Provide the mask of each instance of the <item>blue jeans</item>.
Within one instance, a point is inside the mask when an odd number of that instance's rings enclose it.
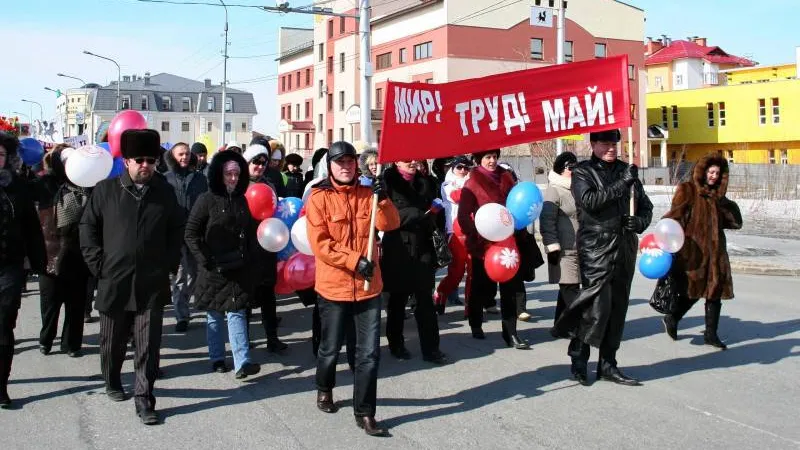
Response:
[[[176,275],[171,278],[171,286],[172,302],[177,322],[190,321],[190,307],[189,307],[191,288],[196,279],[196,262],[184,245],[182,252],[181,262]]]
[[[336,369],[339,353],[345,338],[348,325],[354,324],[356,338],[353,405],[355,417],[375,416],[377,391],[377,379],[380,355],[381,296],[362,301],[330,301],[320,297],[318,301],[321,324],[321,339],[317,360],[316,383],[319,391],[331,392],[336,383]]]
[[[209,350],[209,357],[212,362],[224,361],[225,357],[225,340],[222,331],[225,320],[224,313],[227,318],[227,322],[228,334],[234,361],[234,367],[237,372],[246,363],[250,362],[249,342],[247,332],[247,327],[246,310],[238,310],[225,313],[214,311],[207,311],[207,339]]]

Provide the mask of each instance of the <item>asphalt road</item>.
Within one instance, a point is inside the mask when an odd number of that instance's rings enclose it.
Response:
[[[340,364],[339,385],[333,394],[342,407],[336,415],[326,415],[315,409],[314,364],[309,344],[311,311],[293,300],[280,301],[281,335],[291,346],[283,357],[266,353],[261,333],[254,354],[263,372],[241,383],[229,374],[211,373],[206,351],[204,321],[197,312],[187,335],[175,334],[171,312],[167,313],[161,363],[167,377],[156,383],[157,404],[165,423],[147,428],[136,419],[132,400],[116,404],[105,397],[99,372],[98,323],[86,325],[86,356],[75,360],[57,352],[45,357],[38,352],[39,310],[36,292],[25,296],[17,333],[19,342],[9,390],[18,405],[16,410],[0,410],[1,449],[223,449],[484,448],[753,449],[799,448],[800,366],[800,279],[741,275],[734,278],[737,299],[724,304],[720,335],[730,346],[726,353],[702,346],[702,304],[698,304],[681,323],[678,342],[669,341],[656,314],[646,303],[654,283],[636,276],[623,346],[618,356],[625,373],[643,379],[643,387],[623,387],[600,381],[587,388],[570,381],[566,341],[554,341],[548,333],[554,311],[555,287],[537,281],[529,285],[528,307],[535,319],[520,325],[521,335],[534,345],[530,352],[504,348],[497,315],[485,326],[487,341],[472,340],[461,308],[451,307],[441,319],[442,348],[455,362],[440,368],[421,361],[413,318],[406,322],[407,345],[415,359],[398,362],[388,354],[384,338],[380,373],[378,419],[391,428],[391,438],[370,438],[354,426],[351,407],[352,379],[345,364]],[[132,390],[132,361],[128,358],[122,376],[127,390]]]

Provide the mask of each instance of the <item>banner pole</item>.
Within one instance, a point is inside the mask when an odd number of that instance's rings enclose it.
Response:
[[[374,257],[373,253],[375,241],[376,231],[375,227],[378,204],[378,195],[374,193],[372,200],[372,206],[371,210],[369,234],[367,257],[368,261],[372,262]],[[378,163],[376,174],[376,178],[381,177],[382,168],[382,164]],[[370,289],[370,281],[366,279],[364,286],[364,290],[367,291]]]
[[[633,132],[632,126],[628,128],[628,154],[629,164],[633,164],[634,162]],[[630,198],[629,211],[629,215],[635,215],[635,186],[631,186]]]

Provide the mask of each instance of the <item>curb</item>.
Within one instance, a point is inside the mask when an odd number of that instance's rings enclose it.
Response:
[[[758,264],[730,261],[731,271],[742,274],[790,277],[800,277],[800,269],[795,269],[780,265],[762,264]]]

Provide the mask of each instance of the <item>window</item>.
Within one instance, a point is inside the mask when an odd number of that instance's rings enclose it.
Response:
[[[328,38],[333,38],[333,33],[334,28],[333,23],[333,19],[328,20],[327,29]]]
[[[301,85],[300,80],[301,82],[301,72],[299,71],[297,71],[295,75],[295,84],[298,89]]]
[[[300,107],[299,103],[297,103],[295,109],[295,120],[300,120],[300,116],[301,110],[300,112]]]
[[[169,121],[162,121],[161,124],[161,131],[164,132],[168,132],[169,130],[169,125],[170,125]]]
[[[291,113],[291,105],[287,105],[286,114],[286,120],[291,121],[292,114]]]
[[[675,84],[678,85],[683,85],[684,81],[684,78],[682,74],[676,74],[675,77]]]
[[[283,76],[281,78],[281,91],[286,91],[286,78],[287,77]]]
[[[340,34],[346,33],[345,32],[346,28],[345,19],[344,17],[340,17],[339,20],[339,30]]]
[[[376,69],[383,69],[391,67],[391,52],[387,52],[376,56]]]
[[[305,144],[304,148],[307,150],[310,149],[311,145],[310,144],[310,139],[311,135],[310,133],[306,133],[305,136]]]
[[[530,43],[531,59],[539,60],[543,60],[543,39],[539,38],[532,38]]]
[[[333,60],[333,56],[329,56],[327,60],[327,72],[329,73],[333,73],[333,66],[334,62]]]
[[[712,103],[707,103],[707,112],[708,126],[710,127],[714,127],[715,122],[714,115],[714,104]]]
[[[226,97],[225,106],[225,111],[228,112],[232,112],[233,108],[233,102],[231,97]]]
[[[734,158],[734,154],[733,150],[727,150],[726,153],[726,157],[729,163],[732,164],[735,162]]]
[[[141,110],[148,110],[149,108],[148,96],[146,95],[142,95],[141,98]]]
[[[285,119],[286,118],[285,113],[285,107],[283,106],[281,106],[281,119]]]
[[[780,151],[781,165],[788,165],[788,150],[786,149],[781,149]]]
[[[321,131],[323,128],[324,115],[323,114],[319,114],[318,117],[318,123],[317,130]]]
[[[375,91],[375,109],[379,109],[377,110],[383,109],[383,88],[376,88]]]
[[[676,105],[672,105],[671,110],[672,108],[672,114],[673,128],[676,129],[679,127],[678,111],[678,107]]]
[[[125,110],[127,109],[131,109],[131,96],[129,95],[122,95],[121,100],[121,109]]]
[[[327,96],[327,107],[328,111],[333,111],[333,94],[331,93],[330,92]]]
[[[300,134],[296,134],[295,137],[295,149],[299,149],[300,147]]]
[[[215,111],[215,98],[211,96],[208,96],[207,101],[207,110],[208,112],[212,112]]]
[[[758,100],[759,104],[759,124],[764,125],[766,124],[766,104],[765,99],[760,99]]]
[[[171,97],[167,96],[166,96],[162,98],[162,107],[164,111],[168,111],[172,110],[172,106]]]
[[[399,64],[403,64],[407,62],[407,48],[400,48],[398,58]]]
[[[339,91],[339,109],[340,111],[344,111],[345,107],[345,92],[343,91]]]
[[[564,58],[566,62],[572,62],[573,60],[573,41],[565,41],[564,44]]]
[[[191,98],[189,97],[182,97],[182,110],[183,112],[187,112],[191,111]]]
[[[247,122],[242,122],[241,125],[241,130],[242,132],[246,132],[247,130]]]
[[[719,122],[719,126],[722,127],[726,126],[726,119],[725,102],[718,102],[718,109],[719,113],[718,116]]]
[[[667,129],[668,129],[668,114],[666,105],[661,107],[662,121],[662,128]]]
[[[780,110],[779,99],[777,98],[773,98],[771,99],[772,109],[772,123],[775,124],[779,124],[780,122]]]
[[[382,130],[377,130],[376,133],[376,139],[378,144],[380,144],[381,140],[381,138]]]
[[[629,80],[635,80],[635,74],[636,70],[635,65],[628,65],[628,76]]]
[[[181,125],[181,131],[184,132],[189,132],[190,130],[190,126],[189,122],[182,122]]]
[[[211,132],[212,131],[213,123],[211,122],[207,122],[207,132]]]
[[[597,58],[605,58],[607,55],[607,51],[606,44],[602,43],[595,43],[594,50],[594,56]]]
[[[305,84],[306,86],[310,86],[311,84],[311,71],[310,69],[306,69],[305,74]]]
[[[229,122],[225,122],[225,132],[231,132],[231,123]]]
[[[425,80],[425,83],[430,84],[434,82],[434,79],[433,78],[429,78]]]
[[[769,158],[769,164],[775,164],[776,162],[776,152],[774,149],[770,149],[768,152]]]
[[[340,63],[339,66],[340,72],[344,72],[345,70],[345,53],[343,52],[341,52],[339,56]]]
[[[327,136],[328,146],[330,146],[333,142],[333,131],[332,129],[328,129],[327,132]]]
[[[319,94],[319,98],[323,98],[325,89],[324,88],[324,82],[323,80],[319,80],[318,84]]]
[[[654,79],[654,84],[656,88],[662,88],[663,86],[663,78],[660,76],[656,76]]]
[[[291,74],[286,76],[288,88],[288,90],[292,90],[292,78]]]
[[[304,105],[304,115],[305,119],[310,119],[310,104],[311,102],[307,100]]]
[[[343,128],[339,128],[339,141],[344,141],[345,139],[345,129]]]
[[[323,62],[324,60],[324,45],[325,44],[322,43],[318,44],[318,60],[319,62]]]
[[[420,44],[414,46],[414,59],[418,60],[430,58],[432,57],[432,43],[431,41]]]

